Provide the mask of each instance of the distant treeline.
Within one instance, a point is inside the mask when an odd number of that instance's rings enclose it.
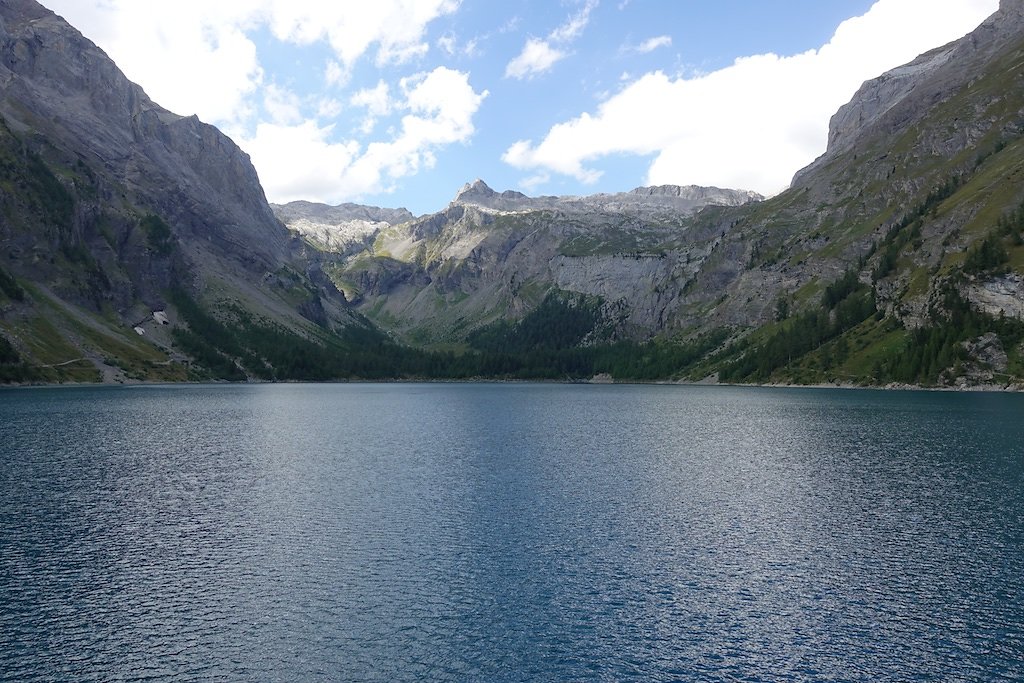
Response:
[[[279,327],[257,323],[239,310],[232,313],[237,320],[229,325],[213,317],[180,289],[170,298],[189,327],[174,330],[175,343],[201,366],[200,376],[237,381],[245,379],[319,381],[355,379],[370,380],[401,379],[509,379],[580,380],[604,373],[620,379],[651,380],[668,378],[694,363],[725,341],[730,332],[722,330],[687,343],[621,341],[583,346],[578,344],[605,322],[595,301],[552,296],[517,324],[498,322],[471,335],[471,349],[458,353],[450,351],[427,351],[398,344],[371,326],[349,326],[340,335],[309,339]]]

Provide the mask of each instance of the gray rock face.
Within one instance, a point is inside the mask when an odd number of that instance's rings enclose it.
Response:
[[[802,187],[820,169],[845,152],[868,147],[870,139],[889,138],[908,129],[929,115],[937,105],[950,99],[977,75],[998,55],[1019,39],[1024,17],[1024,2],[1020,0],[1002,0],[999,10],[966,37],[925,53],[909,63],[864,83],[848,104],[844,105],[831,119],[827,152],[794,176],[792,187]],[[974,131],[966,129],[955,135],[933,141],[936,152],[951,154],[976,140]]]
[[[177,233],[215,243],[235,259],[258,268],[273,268],[288,254],[288,234],[273,216],[248,156],[218,130],[192,117],[177,116],[153,103],[141,88],[128,80],[106,54],[58,16],[31,0],[5,0],[0,6],[0,112],[16,133],[37,133],[80,156],[88,165],[124,184],[132,201],[162,216]]]
[[[274,207],[277,215],[290,229],[321,249],[336,254],[346,272],[343,290],[367,312],[384,310],[383,324],[403,330],[430,325],[429,335],[448,336],[451,330],[489,317],[522,315],[545,290],[558,289],[599,296],[622,312],[628,329],[641,334],[671,325],[682,288],[712,250],[718,231],[694,230],[691,225],[701,210],[710,207],[738,207],[763,199],[757,193],[715,188],[667,186],[640,188],[624,193],[532,198],[515,191],[496,192],[480,179],[463,186],[445,210],[415,219],[406,211],[351,205],[331,207],[303,202]]]
[[[830,121],[828,144],[828,153],[834,153],[848,148],[855,143],[860,131],[869,126],[914,91],[921,79],[948,62],[955,51],[955,44],[945,46],[924,54],[908,64],[896,68],[863,84],[849,103],[840,108]]]
[[[964,292],[968,300],[980,311],[997,318],[1004,316],[1024,321],[1024,277],[1016,273],[1009,273],[1005,275],[966,285]]]
[[[341,253],[367,246],[382,229],[413,220],[414,216],[406,208],[391,209],[348,203],[332,206],[305,201],[296,201],[285,205],[271,205],[276,216],[293,232],[306,239],[316,247],[328,252]]]
[[[297,219],[303,219],[326,223],[339,223],[351,220],[356,220],[393,225],[413,220],[415,216],[405,208],[392,209],[349,203],[332,206],[306,201],[295,201],[284,205],[270,204],[274,212],[285,224]]]
[[[951,371],[946,376],[939,379],[945,382],[962,389],[980,386],[991,387],[1005,384],[1005,376],[1001,382],[998,377],[1007,373],[1009,365],[1009,358],[998,335],[990,332],[975,338],[963,342],[959,345],[966,353],[967,359],[962,368],[962,374],[950,380]]]
[[[974,358],[997,372],[1005,372],[1008,367],[1008,356],[997,334],[990,332],[977,338],[962,343],[963,348]]]

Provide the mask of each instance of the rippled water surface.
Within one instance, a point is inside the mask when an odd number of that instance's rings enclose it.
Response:
[[[0,391],[0,678],[23,680],[221,679],[226,680],[1024,680],[1024,396],[700,387],[394,384],[73,388]]]

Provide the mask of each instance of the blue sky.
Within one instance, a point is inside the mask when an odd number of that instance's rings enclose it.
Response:
[[[252,158],[271,202],[302,199],[409,207],[416,214],[442,209],[463,183],[481,177],[496,189],[517,189],[532,194],[581,194],[626,190],[646,184],[704,184],[774,193],[785,188],[793,173],[825,150],[828,118],[865,80],[968,32],[996,9],[999,0],[721,0],[717,2],[634,0],[337,0],[179,0],[173,4],[141,0],[43,0],[100,46],[160,104],[184,116],[194,113],[228,133]]]

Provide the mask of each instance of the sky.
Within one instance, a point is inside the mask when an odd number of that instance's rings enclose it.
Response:
[[[829,118],[865,81],[967,33],[999,7],[995,0],[443,0],[42,0],[103,49],[160,106],[216,125],[250,155],[270,201],[355,202],[428,213],[443,208],[463,184],[480,177],[496,190],[515,189],[531,195],[613,193],[645,185],[692,184],[754,190],[769,196],[786,189],[794,173],[825,151]]]

